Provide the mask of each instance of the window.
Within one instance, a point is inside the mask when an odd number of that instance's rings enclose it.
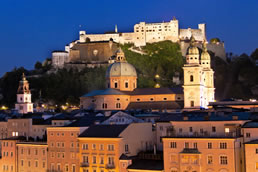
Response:
[[[212,143],[210,142],[208,142],[208,149],[212,149]]]
[[[189,127],[189,132],[193,132],[193,128],[191,127]]]
[[[125,88],[128,88],[128,82],[125,82]]]
[[[102,155],[100,158],[100,164],[104,164],[104,157]]]
[[[100,144],[100,150],[104,150],[104,145],[102,144]]]
[[[72,164],[72,172],[76,172],[76,165],[74,164]]]
[[[82,144],[82,149],[84,150],[88,150],[88,144]]]
[[[69,172],[69,165],[67,163],[65,166],[65,172]]]
[[[21,161],[21,166],[25,165],[24,164],[24,161],[22,159]]]
[[[216,132],[216,127],[214,126],[212,126],[212,132]]]
[[[163,98],[163,100],[167,100],[167,98]]]
[[[125,152],[129,152],[129,145],[127,144],[125,144]]]
[[[116,88],[118,88],[118,83],[116,81],[114,84],[115,89]]]
[[[107,103],[103,103],[102,106],[103,109],[107,109]]]
[[[28,162],[28,166],[29,168],[31,164],[29,160]]]
[[[45,162],[42,162],[42,168],[45,168],[46,164]]]
[[[110,165],[114,165],[114,157],[108,157],[108,164]]]
[[[183,129],[181,128],[179,128],[179,133],[182,133],[183,131]]]
[[[170,148],[177,148],[177,143],[175,142],[170,142]]]
[[[220,144],[220,149],[227,149],[227,143],[223,142],[221,143]]]
[[[108,151],[114,151],[114,145],[108,145]]]
[[[38,167],[38,161],[35,161],[35,167]]]
[[[189,142],[185,142],[185,148],[189,148]]]
[[[225,133],[229,133],[230,132],[229,128],[225,128]]]
[[[120,103],[116,103],[116,108],[121,108],[121,104]]]
[[[258,148],[256,148],[256,154],[258,154]]]
[[[96,150],[96,144],[92,144],[92,149],[95,150]]]
[[[190,103],[192,108],[193,106],[194,108],[194,101],[192,101]]]
[[[93,156],[92,163],[95,164],[96,164],[96,156]]]
[[[196,142],[192,144],[195,146],[193,147],[197,149],[197,143]]]
[[[88,163],[88,157],[89,156],[85,155],[83,157],[83,163]]]
[[[250,133],[246,133],[246,137],[249,138],[250,138]]]
[[[57,170],[60,171],[61,169],[61,165],[59,164],[57,164]]]
[[[207,162],[208,164],[212,164],[213,162],[213,158],[210,154],[207,158]]]
[[[39,150],[35,149],[35,155],[38,155],[38,151]]]
[[[190,75],[190,82],[193,82],[194,80],[194,79],[193,75]]]
[[[227,157],[228,156],[220,156],[220,164],[223,165],[227,165],[228,164]]]

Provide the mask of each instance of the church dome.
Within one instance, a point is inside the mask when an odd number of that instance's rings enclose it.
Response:
[[[196,47],[190,46],[187,51],[187,54],[190,55],[199,55],[199,49]]]
[[[210,60],[210,56],[208,52],[207,51],[203,51],[201,55],[201,60]]]
[[[207,50],[206,43],[206,41],[204,41],[203,44],[203,52],[201,54],[201,60],[210,60],[210,56]]]
[[[135,70],[134,66],[126,62],[116,62],[112,64],[108,67],[108,68],[106,72],[106,78],[113,77],[119,77],[123,76],[128,77],[137,77],[136,68]]]
[[[195,40],[193,36],[191,36],[190,41],[190,45],[188,49],[187,50],[187,55],[199,55],[199,51],[198,47],[195,46]]]

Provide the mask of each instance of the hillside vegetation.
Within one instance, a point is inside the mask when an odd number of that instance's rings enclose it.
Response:
[[[43,102],[55,105],[61,105],[67,103],[75,105],[79,105],[79,97],[88,92],[93,90],[105,88],[105,72],[108,67],[94,68],[86,68],[82,71],[61,69],[54,73],[48,74],[49,65],[42,65],[37,62],[35,66],[35,70],[29,71],[23,68],[16,68],[11,71],[6,73],[0,80],[0,105],[6,105],[13,108],[16,101],[16,92],[23,72],[26,74],[29,81],[33,100],[35,102],[39,101],[40,93],[41,92]],[[163,87],[170,87],[174,86],[172,79],[176,72],[180,74],[181,81],[183,78],[182,71],[182,67],[185,61],[181,54],[179,44],[167,41],[156,43],[148,44],[139,51],[144,51],[143,55],[130,51],[129,49],[132,45],[128,44],[121,46],[125,53],[126,58],[128,62],[135,66],[138,76],[138,87],[144,88],[147,87],[153,87],[158,82]],[[212,59],[212,67],[215,71],[216,100],[221,100],[227,98],[244,98],[242,99],[256,98],[258,93],[255,89],[258,85],[258,78],[257,74],[258,70],[254,63],[257,59],[258,49],[249,57],[246,55],[242,55],[238,58],[236,60],[225,62],[210,52]],[[157,73],[161,77],[157,80],[154,78]]]

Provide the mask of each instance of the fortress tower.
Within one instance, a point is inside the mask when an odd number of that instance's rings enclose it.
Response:
[[[137,86],[137,74],[135,68],[130,64],[126,61],[124,53],[120,47],[116,53],[116,58],[115,63],[111,64],[108,68],[106,72],[106,80],[107,88],[112,88],[117,89],[123,91],[133,91]]]
[[[22,79],[19,83],[19,85],[17,93],[17,103],[15,104],[15,108],[18,112],[19,113],[24,114],[28,113],[33,112],[33,103],[31,103],[31,93],[29,88],[29,84],[24,74],[23,73]]]
[[[186,63],[183,68],[184,72],[184,86],[183,84],[184,92],[184,107],[187,109],[191,109],[208,108],[208,106],[209,102],[213,102],[214,100],[214,93],[215,89],[214,86],[213,77],[214,73],[210,66],[210,56],[208,52],[207,53],[206,42],[204,40],[203,51],[200,56],[200,51],[195,45],[195,40],[193,36],[191,38],[191,42],[190,46],[187,51],[186,59]]]

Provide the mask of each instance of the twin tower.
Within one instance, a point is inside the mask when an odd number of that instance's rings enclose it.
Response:
[[[203,46],[202,52],[201,54],[199,50],[195,44],[195,40],[192,36],[190,42],[191,40],[190,46],[187,51],[186,58],[186,63],[183,68],[184,74],[184,86],[183,84],[184,92],[184,105],[185,109],[191,109],[208,108],[209,102],[214,102],[215,93],[214,82],[214,72],[211,68],[211,61],[209,53],[207,51],[206,45],[206,41],[204,41]]]

